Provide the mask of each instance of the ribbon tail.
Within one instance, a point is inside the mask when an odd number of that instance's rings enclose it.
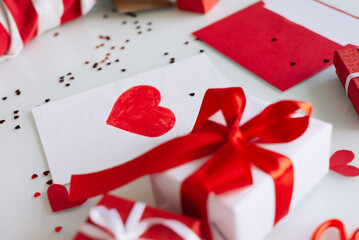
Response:
[[[337,219],[331,219],[327,221],[318,226],[317,228],[313,234],[311,240],[320,240],[324,232],[329,228],[333,227],[338,229],[339,231],[340,236],[340,240],[347,240],[347,236],[343,222]],[[352,236],[355,237],[355,235]],[[351,239],[354,240],[356,239]]]
[[[292,197],[294,182],[294,169],[291,160],[287,157],[283,155],[264,149],[252,144],[246,144],[247,153],[250,157],[253,164],[263,171],[269,174],[273,180],[275,189],[275,214],[274,225],[289,212]]]
[[[189,177],[182,183],[181,192],[181,197],[183,212],[187,215],[201,219],[204,236],[206,239],[211,240],[212,238],[207,206],[208,197],[210,193],[217,194],[222,193],[227,191],[246,186],[251,184],[252,180],[249,162],[244,153],[243,155],[243,149],[239,148],[231,143],[227,143],[210,158],[199,170]]]
[[[122,186],[140,177],[150,174],[167,170],[179,166],[188,162],[211,154],[217,150],[222,145],[226,138],[221,134],[217,133],[199,132],[180,137],[165,143],[157,147],[133,160],[112,168],[94,173],[79,175],[72,175],[70,185],[69,198],[72,200],[86,199],[97,195],[104,194],[112,190]]]

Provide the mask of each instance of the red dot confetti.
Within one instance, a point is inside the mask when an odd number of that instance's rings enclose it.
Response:
[[[86,65],[90,63],[91,62],[87,61],[85,63]]]
[[[188,45],[190,43],[187,41],[183,44]]]
[[[57,37],[59,34],[59,32],[55,32],[54,35],[54,37]]]
[[[51,171],[47,170],[43,172],[43,175],[47,176],[50,172]]]
[[[121,69],[122,72],[125,72],[127,70],[125,69]]]
[[[55,226],[55,230],[57,233],[61,231],[62,229],[62,227],[61,226],[57,226],[56,228]]]
[[[6,120],[0,120],[0,124],[3,124],[5,121]]]
[[[40,195],[41,197],[41,193],[39,192],[35,192],[34,197],[35,198],[39,197]]]
[[[12,113],[16,114],[20,111],[18,110],[16,110]]]
[[[49,180],[45,183],[48,185],[52,185],[53,183],[53,181],[51,180]]]
[[[17,130],[20,129],[20,125],[18,125],[13,128]]]
[[[31,177],[31,179],[34,179],[38,177],[38,175],[37,174],[33,174]]]
[[[4,102],[7,98],[8,97],[3,97],[2,99]]]
[[[19,117],[20,116],[16,115],[14,116],[14,120],[18,119]]]

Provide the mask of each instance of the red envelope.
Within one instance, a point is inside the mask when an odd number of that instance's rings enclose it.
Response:
[[[157,209],[147,206],[144,211],[142,215],[141,220],[152,218],[162,218],[167,219],[176,220],[182,223],[192,230],[200,239],[201,237],[201,226],[200,221],[187,217],[180,215]],[[129,215],[135,204],[135,202],[109,195],[105,195],[102,199],[97,206],[101,205],[109,209],[115,208],[123,220],[124,224],[129,216]],[[155,225],[145,232],[141,237],[142,238],[154,239],[161,240],[184,240],[176,234],[171,230],[161,225]],[[90,240],[93,238],[90,238],[81,233],[79,233],[75,236],[74,240]],[[86,223],[92,223],[91,220],[87,219]]]
[[[331,65],[333,61],[333,51],[342,48],[342,46],[307,29],[275,13],[264,8],[263,2],[259,2],[198,31],[193,34],[244,67],[279,89],[284,91],[301,82],[322,70]]]

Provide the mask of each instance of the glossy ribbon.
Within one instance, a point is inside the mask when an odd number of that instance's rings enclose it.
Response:
[[[70,199],[82,199],[102,194],[126,184],[142,176],[168,170],[205,156],[212,155],[210,159],[198,170],[183,182],[181,192],[183,211],[188,215],[201,219],[204,227],[204,234],[207,239],[212,239],[207,214],[207,200],[209,193],[218,194],[250,185],[252,185],[251,164],[270,175],[274,181],[276,202],[274,224],[288,213],[290,205],[294,182],[293,167],[290,159],[280,154],[262,148],[258,143],[283,143],[291,141],[302,135],[308,127],[311,110],[311,105],[305,102],[291,101],[282,101],[268,106],[261,113],[242,125],[239,125],[245,108],[246,101],[243,89],[238,88],[210,89],[205,94],[197,120],[191,133],[185,136],[176,138],[161,145],[133,160],[112,168],[96,173],[72,176],[70,187]],[[226,126],[207,120],[218,111],[222,111],[226,122]],[[303,114],[297,114],[297,110],[302,110]]]
[[[116,209],[108,209],[103,206],[97,206],[91,209],[90,214],[90,220],[95,224],[86,223],[80,228],[80,232],[86,236],[95,239],[122,240],[145,240],[145,238],[140,238],[140,236],[153,226],[162,225],[170,229],[184,240],[201,240],[191,229],[181,222],[174,220],[159,218],[147,218],[143,220],[140,220],[146,207],[144,203],[140,202],[136,202],[131,211],[125,224]]]
[[[321,240],[321,238],[324,232],[328,229],[332,227],[338,229],[340,237],[340,240],[359,240],[359,229],[356,230],[353,234],[351,238],[347,238],[346,230],[345,229],[344,225],[340,220],[336,219],[331,219],[323,223],[319,226],[318,227],[313,234],[311,240]]]

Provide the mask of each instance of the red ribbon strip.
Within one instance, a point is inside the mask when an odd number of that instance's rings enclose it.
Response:
[[[343,222],[337,219],[330,219],[323,223],[319,226],[318,227],[313,234],[311,240],[320,240],[324,232],[328,229],[332,227],[337,228],[339,231],[340,236],[340,240],[359,240],[359,229],[356,230],[353,234],[351,238],[347,238],[347,236],[345,228]]]
[[[290,159],[280,154],[261,148],[257,143],[283,143],[291,141],[302,135],[308,127],[311,110],[311,106],[308,102],[284,101],[269,105],[258,115],[239,127],[240,122],[245,108],[246,101],[243,89],[238,88],[210,89],[205,94],[198,117],[192,132],[185,136],[176,138],[161,145],[133,160],[112,168],[95,173],[80,175],[73,175],[71,179],[70,192],[70,199],[83,199],[102,194],[126,184],[142,176],[168,170],[205,156],[213,155],[202,167],[183,182],[181,192],[183,209],[185,214],[202,219],[205,237],[211,240],[211,234],[208,222],[207,209],[207,199],[210,192],[218,194],[250,185],[252,185],[251,164],[270,175],[274,181],[276,200],[274,225],[289,211],[294,181],[293,168]],[[208,118],[221,109],[226,121],[226,126],[208,120]],[[305,114],[295,115],[297,110],[302,110]]]

